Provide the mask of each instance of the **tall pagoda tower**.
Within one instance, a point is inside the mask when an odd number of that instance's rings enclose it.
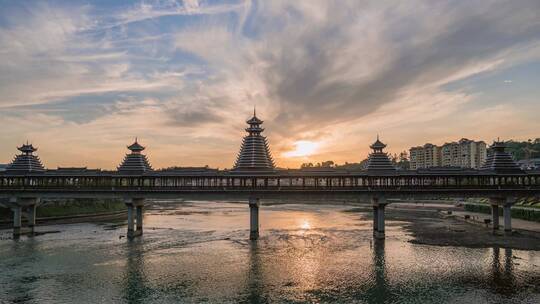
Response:
[[[268,144],[266,137],[262,136],[261,134],[264,130],[260,125],[264,122],[258,118],[257,118],[255,109],[254,108],[253,117],[245,122],[250,126],[244,130],[249,133],[243,139],[243,141],[233,169],[239,171],[249,170],[269,171],[274,170],[275,166]]]
[[[369,155],[367,163],[366,168],[368,172],[392,172],[396,170],[396,169],[388,157],[387,153],[383,152],[384,148],[386,148],[386,144],[382,143],[379,139],[379,137],[377,134],[377,140],[369,147],[374,151]]]
[[[484,164],[481,168],[481,170],[490,171],[497,173],[518,173],[522,171],[518,164],[514,160],[510,154],[511,153],[506,152],[506,144],[501,141],[494,141],[490,148],[490,152],[488,155]]]
[[[44,172],[45,169],[40,160],[38,156],[33,154],[37,149],[27,142],[20,147],[16,147],[20,152],[21,150],[21,154],[15,156],[12,162],[7,166],[6,171],[7,172],[17,173]]]
[[[136,138],[134,143],[127,147],[131,152],[125,156],[122,163],[118,167],[118,171],[124,173],[129,173],[138,174],[146,172],[153,170],[146,156],[141,152],[146,148],[139,144]]]

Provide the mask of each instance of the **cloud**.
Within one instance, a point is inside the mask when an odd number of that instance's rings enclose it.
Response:
[[[198,28],[177,35],[176,46],[203,59],[224,80],[214,83],[225,91],[230,81],[256,83],[259,87],[257,92],[262,100],[271,100],[273,109],[279,109],[272,119],[278,127],[277,132],[306,131],[314,120],[320,125],[329,125],[371,114],[385,104],[395,101],[404,91],[424,89],[428,92],[450,82],[495,69],[504,62],[504,56],[510,49],[527,44],[537,43],[540,36],[534,14],[530,14],[530,8],[538,5],[532,2],[514,9],[503,3],[484,4],[480,2],[463,4],[448,3],[432,5],[411,3],[394,6],[373,2],[361,7],[356,1],[340,1],[338,5],[330,5],[326,2],[288,2],[273,1],[259,3],[255,13],[257,24],[246,24],[254,33],[255,39],[249,39],[220,25],[202,29]],[[246,97],[251,93],[248,85],[245,89]]]
[[[192,164],[199,162],[222,166],[231,165],[243,133],[244,123],[254,104],[262,116],[278,165],[293,165],[291,161],[280,156],[300,140],[309,140],[320,145],[316,157],[358,162],[375,133],[380,132],[399,149],[459,133],[473,132],[451,123],[459,116],[489,123],[469,113],[482,113],[477,102],[490,92],[469,94],[459,84],[476,75],[495,72],[540,58],[540,25],[536,13],[540,8],[538,1],[440,1],[436,2],[414,1],[395,3],[376,1],[277,1],[199,1],[140,1],[133,5],[98,4],[62,6],[55,3],[40,2],[35,5],[7,7],[0,16],[7,21],[0,26],[0,106],[3,118],[15,125],[8,131],[0,131],[11,142],[28,134],[52,140],[59,145],[73,145],[73,156],[85,149],[76,137],[82,133],[89,137],[84,140],[105,141],[108,145],[136,134],[151,137],[157,164],[165,164],[167,149],[181,149],[178,160]],[[534,119],[516,110],[513,119],[521,124],[510,124],[509,129],[523,131],[534,126]],[[21,121],[33,116],[47,123],[41,127]],[[488,112],[496,105],[486,105],[485,113],[503,118],[501,111]],[[477,136],[489,133],[489,128],[478,128]],[[535,96],[518,96],[524,104]],[[104,158],[93,163],[107,164]]]
[[[115,47],[111,42],[114,38],[103,36],[104,29],[95,24],[90,7],[52,7],[42,1],[21,11],[14,9],[5,13],[8,27],[0,27],[0,45],[7,46],[0,51],[0,90],[4,93],[0,97],[0,107],[8,107],[56,102],[78,96],[106,94],[112,92],[138,92],[179,90],[182,86],[186,68],[181,68],[174,70],[153,67],[156,58],[137,56],[132,49]]]
[[[125,26],[133,23],[146,21],[150,19],[157,19],[162,17],[175,16],[204,15],[216,15],[233,12],[243,8],[245,4],[244,2],[229,4],[221,4],[207,5],[196,0],[172,1],[165,1],[141,2],[124,12],[115,17],[118,21],[108,27]]]

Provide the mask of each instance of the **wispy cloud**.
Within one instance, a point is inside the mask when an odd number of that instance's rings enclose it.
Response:
[[[205,2],[201,3],[197,0],[173,1],[167,1],[141,2],[135,5],[131,8],[119,14],[116,18],[119,21],[109,27],[130,25],[128,24],[132,23],[144,21],[151,19],[155,19],[163,17],[174,16],[205,15],[212,15],[235,12],[244,8],[247,2],[220,4],[219,3],[210,5]]]

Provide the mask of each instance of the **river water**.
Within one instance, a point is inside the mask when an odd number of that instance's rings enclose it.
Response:
[[[37,231],[57,231],[34,237],[11,240],[9,230],[0,230],[0,303],[187,303],[198,302],[221,303],[273,303],[277,302],[300,303],[324,302],[339,303],[540,303],[540,252],[493,248],[474,249],[459,247],[446,247],[412,244],[404,222],[387,221],[386,241],[373,241],[370,213],[347,212],[351,206],[285,204],[261,206],[261,238],[256,242],[247,241],[249,217],[247,204],[217,202],[166,203],[145,212],[145,235],[133,241],[127,241],[125,223],[91,223],[39,226]]]

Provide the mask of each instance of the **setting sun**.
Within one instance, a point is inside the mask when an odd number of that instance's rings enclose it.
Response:
[[[304,219],[301,224],[301,226],[300,224],[301,229],[305,230],[309,230],[311,227],[311,226],[310,222],[306,219]]]
[[[283,156],[288,157],[304,157],[312,155],[316,152],[319,147],[319,143],[313,142],[311,141],[302,140],[295,142],[295,149],[287,152],[283,153]]]

